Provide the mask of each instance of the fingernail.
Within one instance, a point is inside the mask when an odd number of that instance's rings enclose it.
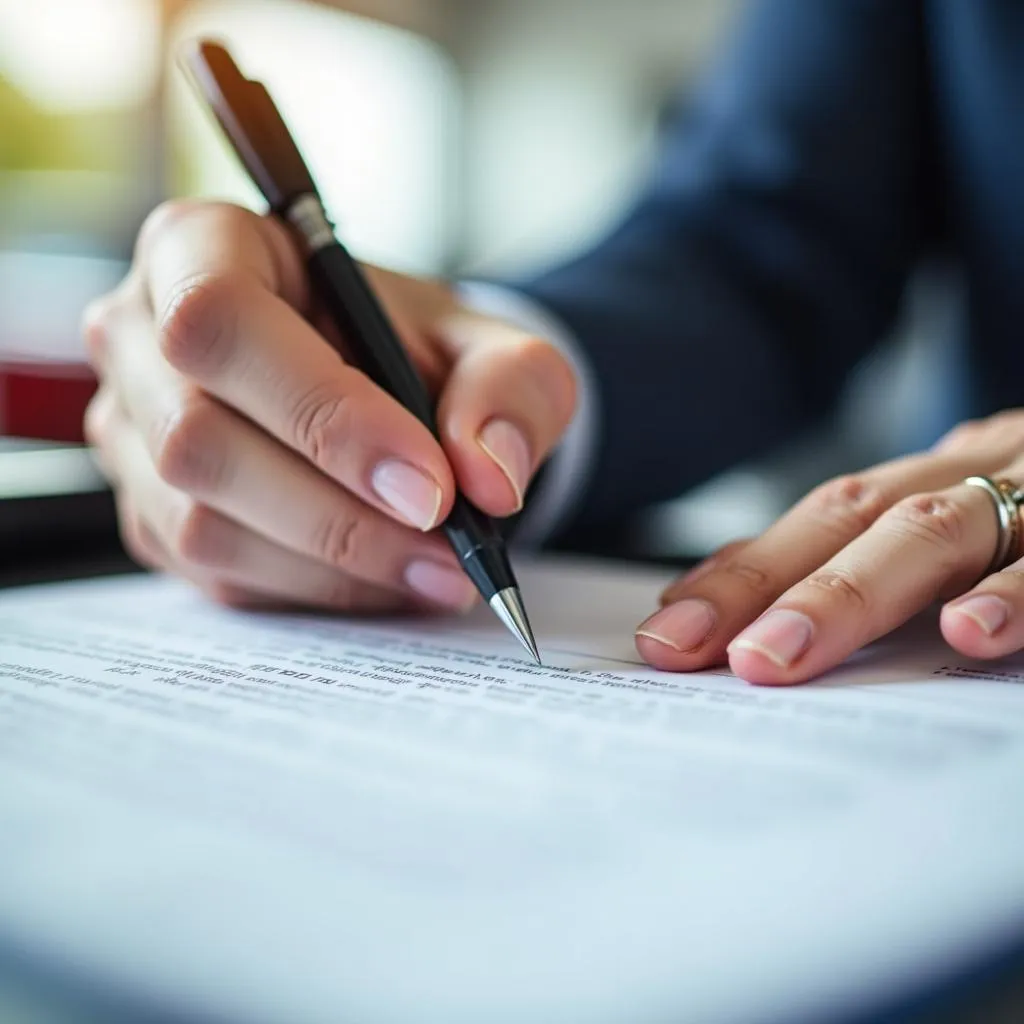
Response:
[[[442,500],[442,492],[436,481],[409,463],[395,459],[380,462],[373,471],[371,482],[374,490],[381,499],[413,525],[424,531],[430,530],[436,525]]]
[[[430,600],[447,607],[467,610],[475,602],[476,590],[469,578],[462,570],[445,566],[425,560],[418,560],[410,563],[405,570],[405,579],[410,587]]]
[[[477,440],[480,445],[496,464],[507,479],[515,494],[516,500],[516,511],[522,509],[525,491],[529,481],[531,466],[531,458],[529,448],[525,438],[520,430],[508,421],[501,419],[495,419],[488,422],[479,433]]]
[[[803,613],[788,609],[777,609],[766,614],[737,636],[727,648],[730,653],[737,648],[758,651],[780,667],[787,668],[801,656],[810,645],[814,627],[812,621]]]
[[[713,630],[716,620],[715,610],[708,602],[697,599],[688,599],[663,609],[648,619],[636,630],[636,634],[666,645],[681,653],[694,650],[703,644]]]
[[[1003,599],[994,595],[978,595],[951,606],[951,610],[964,614],[975,622],[988,636],[992,636],[1004,626],[1010,617],[1010,607]]]

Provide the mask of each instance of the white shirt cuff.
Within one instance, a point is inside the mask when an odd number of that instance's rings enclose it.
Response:
[[[520,293],[508,288],[487,283],[467,282],[457,286],[461,300],[475,311],[510,323],[555,345],[568,360],[574,371],[578,383],[576,411],[562,441],[551,457],[543,478],[533,490],[528,504],[517,524],[513,541],[517,547],[538,547],[570,518],[582,499],[592,471],[597,449],[599,425],[598,390],[592,369],[571,331],[548,310]]]

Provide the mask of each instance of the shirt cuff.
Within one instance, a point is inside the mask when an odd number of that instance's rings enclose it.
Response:
[[[517,523],[513,539],[517,547],[538,547],[568,522],[581,503],[592,472],[598,445],[599,418],[598,391],[593,371],[573,333],[548,310],[520,293],[502,286],[479,282],[467,282],[458,285],[457,291],[462,302],[476,312],[508,322],[555,345],[569,361],[577,380],[577,404],[573,418],[560,444],[551,456],[542,477],[531,490],[529,501]]]

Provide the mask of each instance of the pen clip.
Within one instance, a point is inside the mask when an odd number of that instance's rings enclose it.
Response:
[[[213,112],[244,167],[275,213],[285,214],[301,195],[319,195],[314,180],[269,93],[262,83],[245,78],[224,45],[207,40],[198,40],[183,49],[180,63],[195,85],[200,96]]]

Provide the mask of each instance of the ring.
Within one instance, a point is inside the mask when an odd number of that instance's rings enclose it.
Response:
[[[964,484],[978,487],[986,491],[992,499],[995,508],[999,533],[996,550],[985,575],[998,571],[1020,558],[1020,542],[1022,530],[1020,512],[1024,499],[1024,488],[1005,478],[994,479],[984,476],[970,476],[963,481]]]

